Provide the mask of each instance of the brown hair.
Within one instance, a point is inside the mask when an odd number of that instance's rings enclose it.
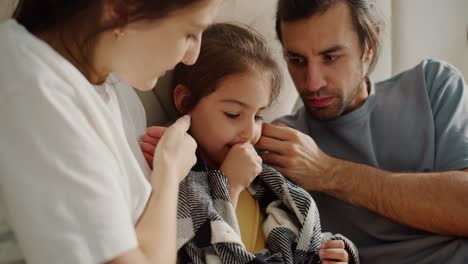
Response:
[[[60,25],[68,25],[74,22],[79,24],[88,23],[95,27],[99,26],[100,15],[101,14],[104,0],[43,0],[39,1],[35,0],[19,0],[18,6],[15,11],[13,17],[30,31],[35,33],[53,29]],[[120,27],[132,22],[144,20],[154,20],[165,17],[177,10],[199,3],[207,0],[152,0],[142,1],[130,0],[113,0],[112,3],[118,13],[119,18],[109,24],[96,29],[98,33],[106,30]]]
[[[269,49],[263,37],[252,29],[231,24],[225,23],[219,23],[210,26],[204,33],[201,45],[200,54],[197,61],[193,66],[189,66],[179,63],[174,70],[173,81],[173,88],[180,84],[185,85],[191,92],[190,100],[187,105],[188,109],[192,109],[202,98],[214,92],[220,82],[229,75],[244,73],[252,70],[256,70],[269,76],[272,88],[271,93],[270,103],[276,99],[281,85],[281,72],[277,63],[272,57]]]
[[[372,0],[279,0],[278,5],[276,19],[276,32],[280,41],[282,41],[281,32],[281,22],[292,22],[322,14],[339,1],[347,4],[350,9],[354,27],[359,37],[361,47],[364,51],[366,44],[374,49],[374,55],[370,63],[367,74],[370,74],[374,69],[378,61],[380,55],[381,45],[377,30],[377,26],[383,26],[383,22],[379,20],[376,8]]]
[[[50,32],[57,32],[64,47],[69,53],[70,49],[69,44],[65,42],[65,33],[79,49],[80,54],[69,54],[87,70],[90,70],[92,53],[97,39],[102,32],[122,27],[130,23],[138,21],[153,21],[165,17],[178,10],[206,2],[208,0],[108,0],[113,7],[117,15],[115,19],[104,24],[101,20],[105,0],[20,0],[13,16],[16,20],[34,34]]]

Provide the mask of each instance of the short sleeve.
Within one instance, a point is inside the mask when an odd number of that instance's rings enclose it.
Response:
[[[432,61],[427,61],[425,67],[425,80],[429,95],[434,118],[435,130],[436,150],[435,169],[440,171],[457,170],[468,168],[468,95],[467,86],[460,72],[451,66],[442,62]]]
[[[32,88],[16,87],[0,97],[0,147],[2,151],[0,158],[0,198],[5,210],[0,212],[8,222],[15,239],[28,264],[68,263],[66,264],[102,263],[110,260],[138,246],[125,184],[126,179],[113,155],[95,129],[95,124],[90,121],[90,113],[85,111],[73,89],[67,89],[67,82],[41,81],[38,88],[35,81],[30,81]],[[29,84],[22,81],[23,86]]]

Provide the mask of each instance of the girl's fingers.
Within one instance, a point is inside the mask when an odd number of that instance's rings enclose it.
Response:
[[[151,126],[153,127],[148,127],[146,130],[146,134],[150,136],[150,137],[157,138],[157,139],[161,138],[167,128],[166,127],[156,126]]]
[[[329,240],[325,242],[321,245],[321,248],[339,248],[344,249],[345,247],[344,241],[342,240]]]
[[[153,137],[147,134],[146,134],[141,137],[141,142],[145,142],[156,146],[160,138]]]
[[[320,249],[319,254],[320,258],[323,260],[339,262],[348,262],[348,254],[345,249],[337,248],[328,248],[324,249]]]
[[[140,145],[143,152],[144,153],[146,153],[152,156],[154,155],[155,150],[156,146],[145,142],[141,142]]]
[[[153,156],[146,153],[143,153],[144,157],[147,162],[147,163],[152,170],[153,168]]]

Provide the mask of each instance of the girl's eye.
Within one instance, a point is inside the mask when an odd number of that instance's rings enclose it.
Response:
[[[263,119],[264,121],[263,116],[255,116],[255,121],[263,121]]]
[[[235,119],[241,115],[239,114],[233,114],[225,112],[224,114],[227,118],[231,119]]]

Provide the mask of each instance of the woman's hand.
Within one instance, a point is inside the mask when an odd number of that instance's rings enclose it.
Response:
[[[154,152],[153,167],[159,178],[166,177],[166,175],[173,175],[173,173],[178,176],[177,183],[180,183],[187,175],[196,162],[196,157],[195,153],[197,146],[195,141],[187,132],[190,126],[190,116],[187,115],[180,118],[172,125],[166,129],[160,140],[156,142],[157,145]]]
[[[247,188],[256,176],[262,172],[262,160],[255,150],[252,144],[247,143],[233,145],[220,167],[220,171],[228,178],[229,184],[229,191],[233,205],[236,207],[239,194],[246,188]]]
[[[345,246],[344,241],[340,240],[330,240],[325,242],[321,245],[321,249],[319,251],[319,255],[321,259],[323,264],[343,264],[348,263],[348,254],[346,250],[345,251]]]

